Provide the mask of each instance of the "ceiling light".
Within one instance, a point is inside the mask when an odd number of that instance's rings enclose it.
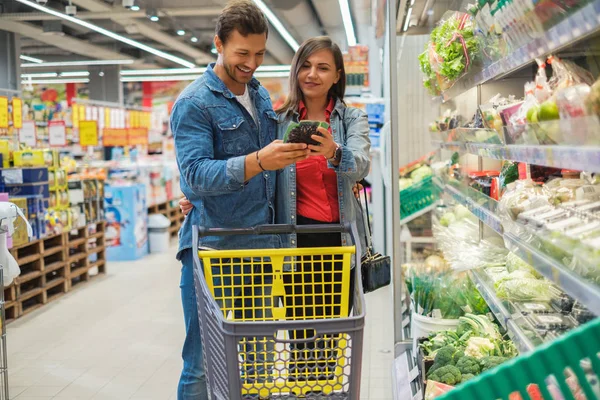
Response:
[[[70,72],[62,72],[60,73],[60,77],[88,77],[90,74],[90,72],[86,71],[74,71]]]
[[[80,19],[72,17],[57,11],[40,5],[30,0],[15,0],[21,3],[29,6],[38,10],[61,18],[97,32],[134,47],[141,49],[155,55],[171,61],[189,68],[194,67],[194,64],[184,59],[156,49],[134,40],[128,38]]]
[[[54,72],[49,72],[51,73],[39,73],[25,74],[21,74],[21,78],[45,78],[58,77],[58,73]]]
[[[89,79],[63,79],[41,80],[35,80],[27,79],[29,80],[24,80],[20,83],[28,85],[31,84],[56,84],[77,83],[89,83]]]
[[[203,67],[201,68],[197,68],[187,69],[181,68],[163,69],[141,70],[124,70],[120,72],[122,76],[150,75],[175,75],[180,74],[201,73],[205,72],[207,68]]]
[[[200,74],[205,72],[207,69],[206,67],[194,68],[190,69],[182,68],[160,69],[136,70],[121,70],[121,76],[131,76],[154,75],[170,75],[187,74],[196,73]],[[257,72],[285,72],[289,74],[291,67],[290,65],[265,65],[267,66],[262,66],[257,69]]]
[[[130,7],[130,10],[135,11],[139,11],[140,9],[141,8],[137,5],[132,5],[134,6]]]
[[[353,24],[348,0],[339,0],[339,4],[341,12],[347,40],[349,46],[355,46],[357,43],[356,37]]]
[[[134,63],[134,60],[90,60],[86,61],[77,61],[55,62],[47,62],[35,64],[22,64],[21,67],[24,68],[35,68],[52,67],[75,66],[103,65],[123,65],[130,64]]]
[[[43,60],[37,58],[24,55],[20,55],[20,59],[26,61],[28,61],[34,63],[43,63]]]
[[[194,36],[190,38],[191,42],[196,43],[198,42],[198,38]]]
[[[159,18],[155,9],[150,9],[147,11],[147,15],[149,19],[153,22],[155,22],[159,21],[160,18]]]
[[[182,36],[186,35],[185,34],[185,30],[181,29],[179,30],[177,30],[177,35]]]
[[[178,75],[167,75],[145,76],[122,76],[120,81],[125,83],[128,82],[147,82],[170,81],[192,81],[200,77],[203,73],[196,73],[198,74]],[[258,72],[253,75],[257,78],[284,78],[289,77],[289,72],[268,72]]]
[[[406,32],[409,26],[410,22],[410,20],[412,12],[412,7],[410,7],[407,13],[407,14],[404,26],[403,27],[403,32]]]
[[[253,0],[254,2],[265,15],[269,21],[278,32],[294,51],[297,51],[299,47],[298,43],[284,26],[281,22],[277,17],[262,0]]]

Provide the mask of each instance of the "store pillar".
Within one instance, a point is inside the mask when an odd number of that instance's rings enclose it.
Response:
[[[13,91],[20,90],[20,64],[19,60],[20,54],[20,47],[18,37],[16,34],[4,31],[0,31],[0,89],[5,89]]]
[[[114,103],[123,104],[123,88],[120,79],[120,66],[112,66],[108,67],[105,66],[101,67],[90,67],[89,98],[92,100],[102,101]]]

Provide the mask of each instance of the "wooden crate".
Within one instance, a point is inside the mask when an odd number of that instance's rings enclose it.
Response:
[[[12,322],[13,321],[19,317],[20,317],[20,303],[15,301],[13,301],[5,303],[5,312],[6,318],[5,316],[6,323]]]
[[[42,288],[33,293],[25,299],[19,301],[20,305],[20,317],[28,314],[38,309],[44,305],[45,294]]]
[[[66,278],[62,277],[62,278],[52,280],[51,283],[44,288],[44,304],[55,300],[61,297],[68,292],[68,286]]]
[[[21,270],[21,274],[15,278],[15,283],[17,286],[17,298],[19,294],[19,290],[18,286],[27,282],[31,280],[39,278],[42,274],[43,266],[43,260],[40,258],[23,264],[18,264]]]
[[[4,288],[4,301],[8,303],[9,302],[14,302],[16,299],[16,288],[14,280],[9,286]]]
[[[21,283],[18,283],[16,287],[16,295],[17,301],[21,301],[26,300],[42,292],[43,286],[43,277],[40,272],[40,276],[33,278]]]
[[[67,241],[67,234],[59,234],[61,235],[52,236],[41,240],[42,246],[41,251],[42,249],[42,256],[44,257],[52,255],[63,251],[66,245]]]

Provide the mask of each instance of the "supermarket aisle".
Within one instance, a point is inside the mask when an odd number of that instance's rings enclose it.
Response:
[[[8,328],[9,366],[11,399],[26,400],[35,399],[80,400],[91,399],[122,400],[126,399],[149,400],[175,400],[175,392],[181,366],[180,349],[183,339],[182,313],[179,294],[179,267],[174,260],[174,248],[170,253],[146,258],[134,263],[109,263],[109,275],[12,324]],[[367,322],[361,400],[376,400],[391,399],[391,373],[393,332],[391,292],[388,288],[368,296],[367,304],[369,315]]]

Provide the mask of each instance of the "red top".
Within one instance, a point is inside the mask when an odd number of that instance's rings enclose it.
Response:
[[[340,214],[337,190],[337,176],[336,172],[328,167],[328,162],[325,157],[315,156],[297,163],[297,178],[296,182],[297,192],[297,214],[307,218],[323,222],[336,223],[340,220]],[[335,102],[332,97],[325,111],[325,120],[329,125],[331,115],[335,107]],[[299,109],[300,120],[305,120],[307,117],[307,110],[303,102],[300,100]],[[331,126],[328,131],[331,133]]]

